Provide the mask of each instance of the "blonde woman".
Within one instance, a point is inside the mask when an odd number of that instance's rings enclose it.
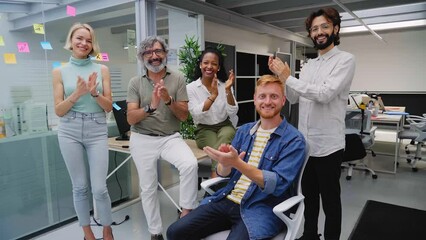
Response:
[[[109,69],[103,65],[92,62],[90,55],[95,56],[99,51],[99,47],[96,41],[94,30],[88,24],[75,23],[69,31],[64,48],[71,51],[71,56],[68,63],[52,71],[55,111],[60,118],[58,133],[59,146],[72,182],[73,199],[75,209],[80,225],[83,229],[85,240],[96,240],[90,225],[90,204],[89,183],[91,183],[91,189],[99,214],[100,222],[103,226],[103,240],[113,240],[111,225],[112,221],[111,202],[106,183],[106,179],[108,168],[108,155],[106,113],[112,111],[112,101]],[[87,155],[87,165],[84,155]],[[88,172],[85,166],[89,167]]]

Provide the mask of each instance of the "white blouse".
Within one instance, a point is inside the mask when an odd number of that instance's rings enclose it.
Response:
[[[202,83],[200,78],[192,82],[187,85],[187,90],[189,101],[189,111],[193,118],[194,123],[197,125],[199,124],[212,125],[220,123],[224,121],[229,117],[234,127],[236,127],[238,120],[237,111],[238,113],[238,105],[233,92],[233,90],[231,87],[231,91],[234,98],[235,106],[233,106],[227,103],[227,98],[225,88],[225,83],[218,81],[218,95],[214,102],[208,111],[203,112],[204,103],[210,94],[206,87]]]

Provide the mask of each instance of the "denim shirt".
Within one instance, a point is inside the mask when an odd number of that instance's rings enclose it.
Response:
[[[272,211],[273,207],[292,196],[296,194],[295,184],[299,173],[305,158],[305,139],[301,133],[284,119],[272,134],[263,152],[258,168],[262,170],[264,183],[264,189],[252,182],[242,199],[240,207],[241,216],[247,228],[250,239],[259,239],[276,236],[284,228],[284,224]],[[260,125],[260,122],[254,122],[243,125],[239,128],[231,144],[240,152],[246,151],[246,154],[243,160],[247,162],[250,156],[253,146],[256,131]],[[218,191],[213,195],[204,199],[200,204],[207,204],[210,202],[216,202],[226,197],[233,189],[236,183],[242,174],[234,168],[229,175],[230,180],[226,186]]]

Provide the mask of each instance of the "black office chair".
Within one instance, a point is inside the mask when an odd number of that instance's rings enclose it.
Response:
[[[367,151],[371,152],[372,156],[375,157],[375,152],[371,149],[374,144],[375,133],[376,127],[372,127],[371,122],[371,112],[368,110],[360,109],[352,110],[353,109],[346,111],[346,117],[345,121],[346,125],[346,141],[343,161],[342,166],[344,168],[348,168],[346,179],[349,180],[352,178],[352,173],[354,169],[359,170],[363,170],[372,174],[372,178],[375,179],[378,177],[374,170],[368,167],[368,165],[363,161],[367,154]]]

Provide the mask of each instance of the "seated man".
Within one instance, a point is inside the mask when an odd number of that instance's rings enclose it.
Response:
[[[293,195],[295,191],[292,186],[298,175],[305,159],[305,141],[302,135],[281,116],[280,112],[285,103],[284,85],[277,77],[270,75],[264,75],[257,82],[254,97],[254,103],[257,111],[260,116],[260,121],[246,124],[239,128],[231,145],[222,144],[218,150],[205,146],[204,151],[213,159],[218,161],[217,172],[219,176],[230,177],[228,184],[213,195],[204,199],[200,206],[170,226],[167,232],[167,238],[171,240],[178,239],[199,239],[220,231],[231,229],[228,239],[270,239],[283,230],[284,224],[272,211],[273,207]]]
[[[197,206],[197,160],[191,150],[182,138],[179,132],[180,122],[185,120],[188,115],[188,100],[184,78],[176,72],[166,68],[168,47],[163,38],[155,36],[150,36],[141,42],[138,51],[138,57],[146,71],[145,75],[133,77],[129,82],[127,100],[128,104],[127,119],[131,126],[130,151],[139,175],[139,183],[141,191],[141,201],[151,236],[151,240],[163,240],[162,230],[163,230],[160,212],[160,205],[157,195],[158,180],[157,167],[157,160],[162,159],[174,165],[179,170],[180,188],[180,194],[179,203],[182,208],[181,218]]]

